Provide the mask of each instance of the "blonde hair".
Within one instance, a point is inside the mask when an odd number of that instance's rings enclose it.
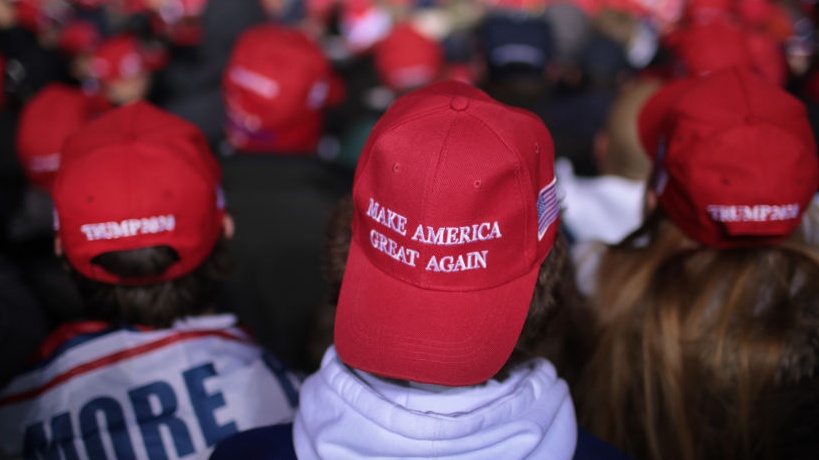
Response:
[[[597,166],[601,174],[607,174],[618,175],[633,180],[647,180],[651,167],[651,162],[642,145],[638,133],[638,120],[639,112],[646,100],[661,86],[661,81],[654,79],[644,79],[625,84],[621,87],[608,113],[603,135],[607,138],[606,146],[596,157]]]
[[[782,422],[787,423],[796,402],[788,400],[785,389],[813,376],[817,368],[817,332],[819,328],[819,254],[796,238],[775,246],[726,250],[706,248],[688,238],[658,210],[642,226],[618,245],[607,248],[598,270],[598,285],[591,301],[596,308],[598,341],[575,393],[581,425],[636,458],[674,460],[777,458],[776,449],[782,445],[776,434]]]

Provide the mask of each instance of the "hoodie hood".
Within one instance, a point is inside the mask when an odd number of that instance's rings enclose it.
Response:
[[[480,385],[465,387],[450,387],[416,384],[386,379],[350,368],[340,361],[334,348],[330,346],[323,359],[321,369],[306,380],[301,389],[300,404],[294,423],[294,444],[299,459],[417,458],[460,459],[572,459],[577,439],[577,427],[574,409],[566,382],[558,378],[552,363],[542,359],[535,359],[519,366],[503,382],[492,380]]]

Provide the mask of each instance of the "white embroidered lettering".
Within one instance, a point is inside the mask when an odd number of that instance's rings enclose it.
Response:
[[[470,226],[454,227],[442,227],[436,228],[429,226],[418,225],[411,239],[417,241],[427,244],[438,245],[457,245],[490,240],[503,237],[497,221],[490,223],[486,222]]]
[[[142,234],[154,234],[173,231],[175,228],[175,215],[166,215],[164,216],[155,216],[138,219],[128,219],[118,222],[107,222],[81,225],[80,230],[88,241],[118,239],[120,238],[131,237]]]
[[[427,271],[450,273],[470,270],[483,269],[487,269],[487,258],[488,250],[477,252],[469,252],[465,254],[461,254],[456,256],[444,256],[437,259],[433,254],[428,262],[425,269]]]
[[[706,207],[706,212],[712,220],[720,222],[769,222],[774,221],[789,220],[798,218],[800,213],[800,206],[796,203],[783,205],[756,205],[752,206],[744,205],[710,205]]]
[[[415,260],[420,256],[419,252],[400,245],[395,241],[378,232],[375,230],[370,230],[370,242],[372,247],[392,258],[404,264],[415,267]]]
[[[380,204],[371,198],[366,215],[370,217],[377,222],[404,236],[406,235],[406,225],[407,219],[406,217],[380,205]]]

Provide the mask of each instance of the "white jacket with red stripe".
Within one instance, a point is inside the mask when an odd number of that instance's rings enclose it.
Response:
[[[207,458],[216,443],[227,436],[242,430],[264,425],[290,422],[296,409],[299,380],[264,351],[239,327],[233,315],[215,315],[185,319],[167,330],[135,327],[115,328],[100,322],[71,323],[56,331],[45,343],[37,366],[12,381],[0,394],[0,455],[23,455],[28,458],[101,459]]]

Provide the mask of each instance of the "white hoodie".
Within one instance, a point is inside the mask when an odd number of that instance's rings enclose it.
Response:
[[[557,176],[563,207],[560,219],[577,242],[594,241],[601,241],[608,244],[617,244],[642,223],[646,187],[645,182],[630,180],[620,176],[608,175],[586,178],[576,176],[570,161],[562,158],[556,160],[555,172]]]
[[[577,443],[577,427],[574,409],[567,384],[557,376],[552,364],[542,359],[536,359],[517,367],[505,381],[491,380],[481,385],[466,387],[452,387],[412,384],[384,379],[350,368],[340,361],[333,347],[329,347],[323,359],[321,369],[305,381],[301,389],[300,402],[294,424],[294,444],[299,459],[424,458],[463,459],[538,459],[559,460],[572,458]]]

